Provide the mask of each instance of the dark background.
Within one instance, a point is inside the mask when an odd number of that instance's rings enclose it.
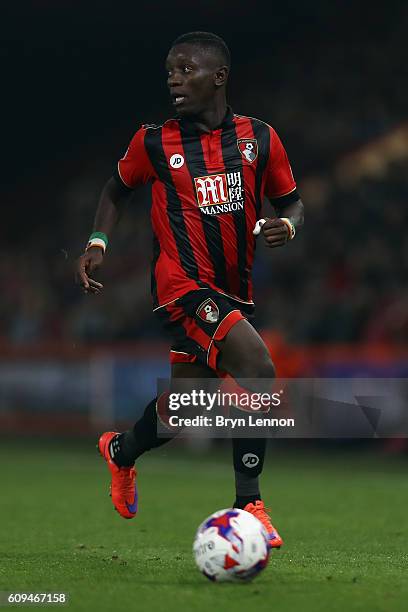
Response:
[[[173,111],[167,101],[163,63],[171,41],[179,34],[194,29],[211,30],[224,37],[231,49],[233,64],[230,92],[233,105],[243,107],[240,112],[257,112],[273,120],[284,94],[286,105],[300,106],[308,113],[324,111],[323,126],[328,112],[336,122],[336,114],[350,113],[354,145],[376,135],[404,118],[407,99],[404,86],[406,47],[404,38],[408,10],[403,2],[387,3],[387,10],[371,7],[370,3],[318,2],[287,2],[284,7],[262,2],[205,3],[205,7],[189,2],[158,3],[128,2],[68,2],[31,1],[9,6],[1,24],[4,116],[2,159],[6,185],[12,188],[67,161],[91,157],[100,146],[115,160],[132,131],[141,121],[162,119]],[[327,167],[337,152],[347,151],[348,142],[333,143],[333,154],[316,160],[314,151],[303,150],[304,128],[301,117],[293,116],[290,127],[281,126],[292,147],[298,173],[311,170],[324,159]],[[253,94],[263,91],[260,99]]]
[[[259,248],[254,272],[257,324],[269,344],[280,375],[349,375],[404,376],[408,370],[407,344],[408,332],[408,243],[405,230],[408,220],[408,192],[406,174],[408,153],[407,4],[401,1],[375,6],[368,2],[208,3],[73,2],[44,0],[3,7],[0,23],[2,70],[2,239],[0,245],[0,374],[5,406],[15,410],[33,399],[33,386],[24,398],[15,399],[15,389],[26,376],[20,369],[24,363],[33,380],[53,381],[49,368],[58,366],[69,390],[73,385],[64,360],[69,359],[80,367],[103,346],[120,373],[113,376],[123,397],[130,396],[118,361],[126,345],[138,374],[129,365],[128,380],[139,376],[154,381],[158,374],[168,373],[166,341],[152,313],[149,293],[151,248],[149,188],[137,191],[112,239],[103,269],[97,275],[106,285],[103,296],[84,296],[73,283],[73,267],[89,236],[100,191],[141,123],[160,122],[174,113],[167,96],[164,61],[171,42],[183,32],[199,29],[212,31],[224,37],[233,55],[228,99],[236,112],[269,121],[285,143],[306,209],[306,226],[293,243],[272,252]],[[48,404],[64,403],[50,394]],[[18,369],[11,377],[10,357]],[[76,402],[87,406],[86,395]],[[150,365],[146,361],[147,351],[153,356]]]

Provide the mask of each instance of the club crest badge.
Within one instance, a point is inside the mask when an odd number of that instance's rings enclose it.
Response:
[[[237,139],[237,145],[239,150],[243,158],[250,163],[252,163],[257,159],[258,155],[258,144],[256,139]]]
[[[201,303],[196,312],[197,316],[201,318],[204,322],[209,323],[216,323],[219,318],[219,310],[215,302],[211,298],[207,298],[204,302]]]

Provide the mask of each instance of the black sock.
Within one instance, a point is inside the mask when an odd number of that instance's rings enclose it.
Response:
[[[243,508],[249,503],[253,503],[261,498],[259,486],[259,477],[263,468],[266,446],[266,440],[257,438],[253,439],[236,438],[232,440],[233,452],[233,458],[235,474],[235,485],[236,499],[234,503],[234,507]]]
[[[111,442],[115,442],[114,454],[112,457],[113,461],[120,467],[133,465],[136,459],[148,450],[158,447],[170,441],[173,437],[157,437],[157,419],[156,406],[157,398],[154,398],[147,406],[140,420],[129,430],[119,435]]]
[[[266,447],[266,440],[258,438],[251,439],[243,438],[235,438],[232,440],[233,454],[233,460],[235,472],[240,472],[246,475],[250,478],[256,478],[262,473]]]
[[[243,509],[249,503],[255,503],[256,500],[261,500],[261,498],[260,494],[254,494],[256,495],[244,496],[237,496],[235,501],[233,505],[234,508],[238,508]]]
[[[109,446],[109,453],[111,458],[115,464],[119,467],[131,467],[134,463],[134,461],[131,461],[128,456],[125,455],[122,448],[123,442],[122,442],[124,434],[117,434],[112,440]]]
[[[239,499],[252,498],[256,499],[260,497],[259,479],[258,476],[250,476],[243,472],[239,471],[235,471],[235,486],[236,498]]]

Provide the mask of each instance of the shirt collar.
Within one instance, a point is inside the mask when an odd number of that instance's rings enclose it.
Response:
[[[232,127],[234,124],[233,120],[234,114],[231,107],[228,104],[226,113],[220,125],[214,128],[211,132],[221,129],[226,129]],[[186,118],[180,118],[179,121],[181,129],[186,133],[193,134],[202,134],[207,132],[200,132],[197,128],[194,122]]]

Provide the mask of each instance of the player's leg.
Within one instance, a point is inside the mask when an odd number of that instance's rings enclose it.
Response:
[[[250,377],[255,379],[253,391],[259,392],[260,389],[270,391],[270,379],[274,378],[274,368],[267,349],[262,340],[253,327],[246,320],[242,319],[231,327],[223,340],[217,343],[218,358],[216,362],[220,369],[233,375],[236,380]],[[282,540],[272,523],[261,498],[258,478],[262,471],[265,453],[266,440],[258,438],[250,439],[232,438],[235,478],[236,498],[233,506],[242,508],[256,516],[264,525],[269,535],[270,546],[278,548],[283,544]],[[172,371],[172,389],[180,393],[185,392],[190,392],[192,388],[203,387],[204,382],[202,379],[218,377],[219,370],[215,370],[203,364],[196,362],[192,364],[173,364]],[[244,346],[254,355],[255,364],[246,362],[246,358],[241,359],[243,365],[239,364],[241,352]],[[189,382],[195,378],[193,387]],[[207,361],[215,361],[208,356]],[[246,331],[240,333],[240,327]],[[231,355],[231,364],[228,360]]]
[[[157,426],[160,410],[165,414],[167,410],[167,400],[168,394],[163,394],[158,398],[154,398],[146,407],[141,418],[136,422],[132,428],[122,433],[116,432],[106,432],[100,437],[98,445],[101,454],[107,462],[111,475],[111,497],[115,508],[123,518],[132,518],[136,515],[138,500],[136,482],[137,473],[134,467],[135,460],[148,450],[161,446],[177,436],[178,430],[169,431],[168,437],[159,436]],[[171,391],[182,392],[189,391],[188,379],[202,379],[214,376],[212,370],[203,364],[197,363],[174,363],[172,367],[172,380]]]
[[[178,432],[176,429],[170,430],[168,436],[159,436],[157,425],[161,410],[166,414],[167,408],[167,392],[159,398],[154,398],[145,409],[143,415],[134,425],[131,429],[123,433],[118,436],[117,445],[119,450],[114,454],[114,458],[117,463],[121,465],[133,465],[138,457],[147,451],[160,446],[168,442],[176,436]],[[191,379],[203,379],[217,376],[212,370],[203,364],[197,363],[173,363],[171,370],[171,387],[170,391],[179,393],[191,391],[192,386],[187,382]]]
[[[222,340],[217,340],[216,344],[219,351],[218,360],[218,367],[227,372],[235,379],[243,378],[252,379],[273,379],[275,376],[275,368],[267,348],[261,337],[252,325],[245,319],[241,319],[234,324]],[[260,380],[257,385],[263,386]]]
[[[274,378],[275,372],[268,350],[260,336],[245,317],[251,315],[250,308],[247,315],[243,313],[240,305],[211,290],[207,289],[189,293],[180,300],[172,313],[173,321],[182,316],[183,325],[176,328],[175,333],[182,332],[178,339],[180,350],[185,352],[186,358],[193,354],[195,363],[207,364],[216,377],[220,371],[226,372],[239,382],[242,378],[253,379],[252,391],[270,391],[270,379]],[[262,469],[265,452],[265,440],[255,439],[233,439],[234,461],[236,480],[236,504],[255,514],[266,526],[272,546],[279,546],[282,542],[272,525],[260,497],[258,477]],[[249,469],[248,455],[258,457],[258,465]]]
[[[137,509],[136,471],[133,466],[137,458],[146,451],[160,446],[169,441],[172,437],[157,437],[157,419],[162,409],[162,404],[167,402],[164,393],[159,398],[155,397],[145,408],[142,416],[131,429],[123,433],[113,432],[106,432],[100,437],[98,445],[101,454],[106,461],[111,473],[111,491],[112,501],[117,511],[125,518],[131,518],[135,516]],[[185,334],[183,324],[185,316],[183,309],[179,307],[178,301],[161,308],[156,313],[165,331],[170,335],[172,342],[171,360],[180,360],[188,355],[190,347],[188,339]],[[187,363],[183,373],[188,378],[189,366],[195,364]]]
[[[242,379],[253,379],[253,384],[245,381],[246,388],[250,384],[250,391],[263,392],[270,392],[270,380],[275,377],[275,369],[268,350],[262,339],[250,323],[246,320],[239,320],[229,331],[223,340],[217,342],[217,347],[219,351],[218,366],[229,373],[238,382]],[[271,523],[260,494],[259,477],[263,468],[266,445],[266,439],[260,438],[233,438],[233,460],[235,475],[236,498],[234,506],[248,511],[254,514],[263,522],[269,533],[271,546],[279,548],[282,544],[282,540],[278,533]]]
[[[218,360],[218,366],[236,379],[243,378],[274,378],[274,368],[267,349],[262,340],[253,327],[245,319],[241,319],[231,328],[224,339],[216,342],[219,351]],[[133,428],[121,434],[105,436],[103,447],[107,446],[111,459],[120,467],[131,467],[139,456],[148,450],[163,445],[171,439],[170,432],[168,437],[157,437],[157,413],[160,408],[160,404],[167,398],[155,397],[146,407],[141,418],[137,422]],[[172,391],[189,391],[189,388],[183,389],[174,387],[177,379],[201,378],[216,377],[217,373],[200,361],[196,361],[192,363],[172,363]]]
[[[221,368],[229,373],[235,380],[250,379],[254,380],[254,387],[250,391],[263,392],[270,391],[270,381],[275,375],[275,370],[269,352],[262,339],[250,323],[246,320],[241,320],[234,325],[222,341],[216,342],[219,351],[218,363]],[[235,474],[236,490],[235,506],[241,508],[260,499],[259,478],[263,468],[266,444],[266,440],[257,438],[250,439],[233,438],[233,458]]]

